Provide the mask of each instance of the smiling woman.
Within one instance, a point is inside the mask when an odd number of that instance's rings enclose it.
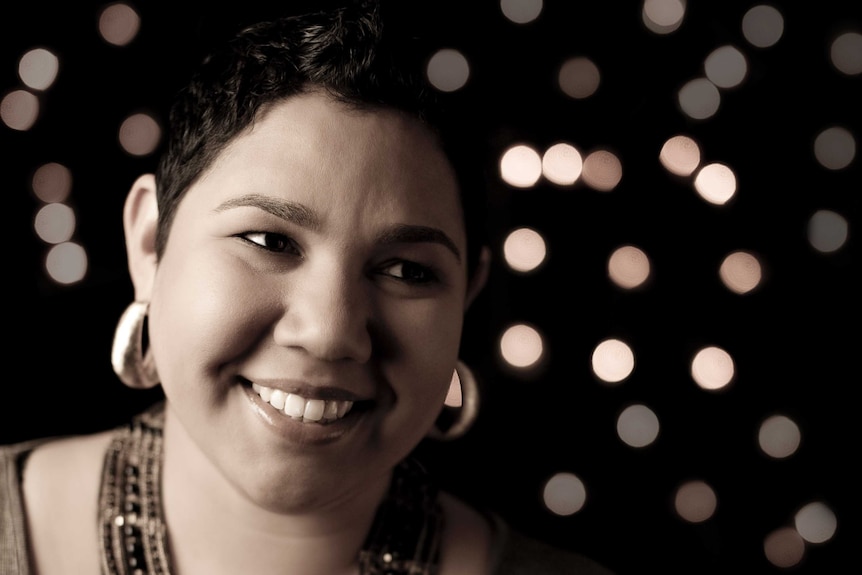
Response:
[[[387,7],[368,2],[250,25],[204,62],[172,107],[167,148],[155,173],[138,176],[128,194],[122,218],[134,298],[116,330],[113,363],[119,379],[133,388],[161,387],[165,396],[126,425],[89,435],[36,440],[2,448],[0,510],[2,517],[0,573],[175,573],[429,574],[608,573],[588,558],[541,543],[515,531],[498,516],[443,491],[414,455],[423,438],[441,435],[436,425],[451,385],[471,379],[457,376],[464,315],[485,284],[488,262],[473,176],[463,173],[463,139],[450,128],[420,70],[426,54],[389,22]]]

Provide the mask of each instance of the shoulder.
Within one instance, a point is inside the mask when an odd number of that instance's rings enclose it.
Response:
[[[112,437],[111,431],[91,435],[57,438],[41,444],[32,450],[23,465],[21,484],[31,550],[39,572],[72,572],[79,568],[85,569],[77,572],[98,572],[97,531],[98,502],[103,460]],[[62,565],[53,563],[62,559]]]
[[[570,550],[557,547],[529,536],[513,528],[498,517],[495,517],[495,555],[493,575],[559,575],[564,573],[568,575],[615,575],[608,568],[588,557]]]
[[[492,530],[488,518],[458,498],[446,492],[440,492],[439,501],[444,515],[445,529],[442,541],[441,573],[445,575],[473,575],[481,573],[489,573],[491,552]]]

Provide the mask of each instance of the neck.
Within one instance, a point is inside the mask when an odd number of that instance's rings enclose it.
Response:
[[[302,509],[295,512],[274,511],[257,504],[227,479],[196,445],[168,409],[164,429],[164,455],[162,475],[163,505],[173,564],[173,575],[234,573],[245,572],[260,574],[302,573],[306,575],[358,574],[357,557],[365,541],[377,508],[388,487],[388,481],[381,481],[364,492],[339,501],[337,505],[319,509]]]

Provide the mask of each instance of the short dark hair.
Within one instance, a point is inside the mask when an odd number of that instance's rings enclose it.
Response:
[[[449,133],[458,121],[447,117],[440,95],[427,81],[424,68],[431,54],[423,39],[398,28],[397,19],[385,22],[384,4],[373,1],[360,1],[310,13],[272,18],[246,27],[205,58],[188,84],[178,92],[170,110],[167,143],[156,169],[159,215],[155,251],[162,257],[176,210],[187,189],[207,170],[232,139],[251,124],[271,104],[311,90],[323,90],[340,103],[360,109],[393,108],[410,114],[435,132],[458,177],[468,245],[468,272],[474,271],[480,247],[485,243],[484,187],[481,162],[465,133]]]

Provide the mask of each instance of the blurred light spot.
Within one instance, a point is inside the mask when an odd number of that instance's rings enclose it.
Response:
[[[682,23],[685,13],[685,0],[644,0],[642,11],[642,20],[645,26],[654,33],[663,34],[667,34],[672,32],[679,28]]]
[[[57,77],[59,66],[58,58],[54,54],[48,50],[43,48],[37,48],[29,51],[22,56],[19,62],[18,70],[19,76],[24,84],[29,87],[36,90],[45,90],[51,86]]]
[[[854,32],[848,32],[838,35],[831,44],[830,53],[830,58],[832,63],[838,71],[848,75],[857,75],[862,73],[862,33]]]
[[[591,362],[594,374],[602,381],[608,383],[618,383],[630,376],[633,371],[635,363],[633,351],[626,343],[618,339],[610,338],[599,343],[592,353]]]
[[[680,176],[689,176],[696,170],[700,163],[701,155],[700,147],[695,140],[690,137],[682,135],[678,135],[670,138],[666,141],[661,150],[659,155],[659,159],[664,168],[673,174]]]
[[[541,359],[544,349],[544,344],[541,336],[535,328],[524,324],[518,324],[510,327],[503,333],[500,343],[500,348],[503,359],[513,367],[524,368],[534,365]]]
[[[653,443],[659,434],[659,421],[654,412],[646,406],[637,404],[626,407],[617,418],[617,434],[623,442],[632,447],[639,448],[647,446]]]
[[[783,34],[784,26],[784,20],[782,14],[774,7],[770,5],[758,5],[749,9],[742,18],[742,32],[747,41],[752,45],[759,48],[771,47],[779,41]]]
[[[558,75],[558,82],[561,90],[570,97],[576,99],[584,99],[594,94],[597,90],[601,81],[601,77],[599,69],[591,60],[585,57],[574,57],[568,59],[561,65]]]
[[[807,229],[808,235],[808,240],[811,246],[819,252],[828,253],[834,252],[843,247],[847,240],[848,236],[848,222],[844,217],[834,211],[826,210],[817,210],[809,220]]]
[[[136,11],[128,5],[120,2],[108,5],[101,12],[98,23],[98,28],[99,32],[104,39],[111,44],[119,46],[124,46],[131,42],[136,36],[140,28],[140,18]]]
[[[845,169],[853,160],[856,152],[856,145],[854,137],[847,129],[838,126],[825,129],[816,136],[814,146],[814,153],[817,160],[823,167],[833,170]]]
[[[72,180],[71,172],[65,166],[55,162],[50,162],[40,166],[34,173],[31,183],[33,192],[37,198],[46,203],[59,202],[65,201],[71,192]]]
[[[34,228],[37,234],[43,241],[53,244],[57,244],[68,241],[73,235],[75,228],[76,220],[74,212],[70,207],[62,203],[50,203],[39,209],[34,220]]]
[[[725,45],[714,50],[705,58],[704,68],[706,76],[717,87],[726,89],[739,86],[744,80],[747,74],[748,68],[745,56],[735,46]]]
[[[718,110],[720,103],[721,97],[717,87],[708,78],[698,78],[688,82],[679,90],[678,97],[678,101],[681,111],[692,119],[701,120],[712,117]]]
[[[619,183],[622,177],[622,166],[618,158],[614,153],[604,150],[599,150],[589,153],[584,161],[582,177],[584,182],[597,191],[609,191],[615,188]]]
[[[795,528],[801,537],[808,542],[818,544],[823,543],[829,540],[834,536],[837,526],[837,520],[833,511],[827,506],[821,502],[813,502],[804,506],[795,514],[794,519]]]
[[[520,144],[512,146],[505,151],[500,161],[500,171],[502,179],[510,185],[522,188],[527,188],[535,185],[542,175],[542,159],[538,152],[531,146]]]
[[[693,480],[683,483],[677,490],[674,497],[674,508],[679,517],[690,523],[701,523],[709,519],[714,515],[717,505],[717,498],[713,489],[705,481]]]
[[[515,23],[520,24],[524,24],[535,20],[541,13],[543,6],[543,0],[500,0],[500,5],[502,12],[506,18]]]
[[[53,245],[47,255],[45,265],[46,272],[55,281],[62,284],[72,284],[81,280],[86,276],[88,262],[86,253],[82,246],[71,242]]]
[[[573,473],[561,472],[554,475],[547,481],[543,490],[543,501],[545,505],[552,513],[562,516],[571,515],[581,510],[586,500],[586,491],[583,482]]]
[[[11,129],[22,131],[29,130],[33,125],[37,119],[39,114],[39,101],[35,95],[25,90],[15,90],[6,94],[0,102],[0,120]]]
[[[695,178],[694,186],[698,194],[705,200],[710,203],[717,205],[722,205],[728,202],[736,193],[736,178],[734,172],[726,165],[719,163],[712,163],[701,168]]]
[[[772,415],[761,423],[758,434],[758,444],[760,448],[766,455],[778,459],[786,458],[795,453],[799,447],[801,436],[799,428],[795,422],[786,416],[782,415]]]
[[[784,527],[775,530],[767,535],[764,541],[764,553],[768,561],[777,567],[784,568],[789,568],[798,565],[803,558],[805,553],[805,542],[794,528]]]
[[[631,289],[642,285],[649,278],[651,268],[649,258],[642,250],[634,246],[626,245],[618,248],[610,255],[607,268],[609,277],[617,286],[627,289]]]
[[[579,151],[573,146],[567,143],[558,143],[551,146],[547,149],[542,157],[542,170],[544,177],[553,183],[564,186],[569,185],[573,185],[581,175],[583,167],[583,160]]]
[[[529,272],[534,270],[544,262],[546,255],[546,245],[544,240],[538,232],[529,228],[521,228],[513,231],[506,237],[503,248],[505,261],[513,270],[520,272]]]
[[[427,74],[429,82],[438,89],[444,92],[453,92],[463,87],[466,83],[470,75],[470,69],[469,64],[465,56],[456,49],[439,49],[430,59],[427,65]]]
[[[161,137],[161,129],[155,119],[147,114],[140,113],[129,116],[122,124],[119,131],[119,140],[121,147],[129,153],[135,156],[144,156],[153,152],[158,145]]]
[[[696,384],[707,390],[716,390],[724,388],[733,380],[735,373],[735,367],[732,357],[724,350],[714,346],[707,346],[698,351],[691,362],[691,375]]]
[[[736,251],[726,256],[720,266],[719,275],[722,282],[728,289],[737,294],[745,294],[756,288],[762,280],[762,271],[760,261],[754,254],[744,251]]]

